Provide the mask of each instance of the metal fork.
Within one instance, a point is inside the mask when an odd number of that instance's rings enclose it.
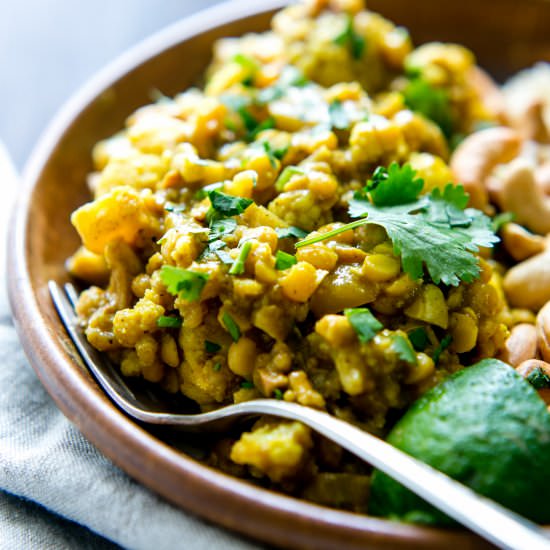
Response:
[[[178,426],[188,430],[224,429],[231,423],[244,416],[270,415],[300,421],[393,478],[425,500],[457,521],[501,548],[520,550],[550,550],[550,540],[537,525],[484,497],[429,466],[415,459],[380,439],[326,413],[296,404],[273,399],[257,399],[221,408],[210,412],[197,414],[174,414],[166,411],[161,402],[152,395],[139,396],[131,390],[111,363],[88,343],[74,310],[78,294],[72,284],[66,284],[63,291],[55,281],[49,281],[49,288],[52,299],[68,334],[88,367],[100,385],[114,402],[130,416],[145,423]]]

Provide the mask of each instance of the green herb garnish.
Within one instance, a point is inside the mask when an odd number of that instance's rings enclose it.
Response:
[[[254,201],[251,199],[230,195],[215,189],[215,190],[208,192],[208,196],[210,200],[213,210],[219,215],[223,217],[228,217],[242,214]]]
[[[497,233],[501,230],[503,226],[515,220],[515,214],[512,212],[503,212],[494,216],[491,221],[491,225],[494,232]]]
[[[335,100],[329,105],[328,109],[330,122],[332,128],[342,130],[348,129],[350,125],[350,120],[344,108],[343,103],[339,100]]]
[[[197,200],[201,200],[207,197],[209,192],[215,190],[219,190],[223,188],[225,183],[221,182],[216,182],[205,186],[200,189],[194,194],[194,198]]]
[[[361,59],[365,46],[365,38],[355,32],[353,24],[353,17],[348,14],[344,30],[334,38],[334,43],[335,43],[341,46],[347,46],[354,59]]]
[[[344,310],[344,313],[353,328],[357,334],[358,338],[361,343],[366,343],[373,339],[377,332],[381,330],[383,326],[374,316],[368,308],[351,308]]]
[[[222,367],[221,363],[217,362],[213,365],[213,370],[216,372],[218,372],[221,368]]]
[[[245,241],[242,245],[240,249],[239,255],[229,270],[229,274],[234,275],[240,275],[244,273],[245,269],[245,263],[248,256],[250,252],[252,244],[250,241]]]
[[[288,269],[297,263],[297,260],[295,256],[287,253],[283,251],[279,250],[276,254],[276,258],[275,267],[278,270],[284,270]]]
[[[433,86],[421,77],[411,79],[403,91],[405,104],[412,110],[420,113],[434,122],[440,127],[444,135],[448,138],[452,137],[453,127],[453,120],[449,96],[446,90],[433,87]]]
[[[413,348],[410,342],[406,338],[401,335],[397,334],[392,337],[393,341],[391,348],[398,356],[402,360],[407,362],[407,363],[415,365],[417,362],[416,356]]]
[[[205,340],[204,344],[205,350],[208,353],[214,354],[221,350],[221,346],[218,344],[214,342],[208,341],[210,340]]]
[[[550,377],[539,367],[537,367],[531,371],[526,378],[526,379],[536,390],[550,388]]]
[[[423,327],[419,327],[412,330],[408,333],[408,337],[415,350],[420,352],[424,351],[429,344],[430,343],[428,335],[426,331]]]
[[[273,392],[275,398],[279,400],[282,400],[284,395],[281,389],[277,388],[275,388]]]
[[[244,389],[252,389],[255,387],[253,383],[249,381],[243,381],[242,383],[241,381],[240,387]]]
[[[180,328],[182,325],[182,321],[181,317],[177,316],[166,316],[162,315],[157,320],[157,326],[160,328]]]
[[[290,237],[297,238],[304,238],[309,233],[299,228],[294,226],[290,226],[285,228],[276,228],[275,230],[279,239],[290,238]]]
[[[279,176],[275,183],[275,189],[278,191],[283,191],[285,184],[291,179],[293,175],[303,175],[304,171],[294,166],[286,166]]]
[[[351,229],[370,224],[382,226],[392,241],[395,254],[401,256],[403,270],[415,280],[421,279],[426,269],[433,282],[456,286],[462,281],[470,282],[479,277],[480,271],[478,259],[474,254],[481,247],[490,247],[499,240],[492,230],[490,219],[481,212],[471,208],[465,209],[469,197],[461,185],[448,184],[442,193],[439,189],[433,190],[430,194],[414,198],[420,187],[414,177],[416,172],[406,165],[400,169],[390,166],[385,178],[379,173],[376,184],[365,187],[350,201],[349,216],[360,219],[323,234],[306,239],[295,244],[297,248],[325,240]]]
[[[224,312],[222,317],[222,321],[225,327],[228,331],[234,341],[237,342],[241,335],[240,329],[237,323],[229,313]]]
[[[440,343],[434,351],[432,357],[435,365],[437,365],[439,361],[441,355],[443,351],[447,349],[452,342],[452,336],[449,334],[442,339]]]
[[[280,77],[274,85],[263,89],[258,94],[257,99],[259,103],[266,104],[279,99],[284,96],[289,88],[294,87],[300,87],[305,85],[308,81],[300,70],[293,66],[286,66],[281,73]]]
[[[199,300],[201,292],[205,285],[209,277],[207,273],[198,272],[164,264],[161,269],[160,274],[161,280],[166,286],[169,293],[176,296],[180,296],[186,300],[191,301]]]

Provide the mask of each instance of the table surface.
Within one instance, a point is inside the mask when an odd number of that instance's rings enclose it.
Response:
[[[60,107],[82,84],[107,63],[128,48],[159,29],[192,13],[220,2],[221,0],[81,0],[56,0],[52,2],[41,0],[0,0],[0,82],[0,139],[4,142],[18,169],[22,168],[44,129]]]

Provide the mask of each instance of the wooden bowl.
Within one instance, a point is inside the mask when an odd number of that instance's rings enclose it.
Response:
[[[65,415],[76,424],[83,434],[127,473],[177,505],[217,523],[269,543],[289,547],[330,548],[478,548],[485,544],[468,532],[424,528],[333,510],[261,489],[207,467],[163,441],[159,435],[129,419],[108,400],[85,369],[67,337],[53,307],[46,285],[48,280],[66,281],[64,262],[78,245],[78,237],[69,222],[70,212],[89,199],[84,179],[91,167],[91,146],[118,130],[132,111],[148,101],[153,87],[172,95],[194,83],[209,61],[212,42],[221,37],[268,29],[271,13],[282,1],[261,2],[232,2],[218,6],[167,28],[115,61],[72,98],[50,125],[27,165],[19,201],[12,220],[9,250],[9,292],[18,333],[31,363],[45,387]],[[418,0],[411,9],[409,0],[369,0],[369,7],[411,30],[415,43],[431,40],[457,41],[473,49],[482,65],[500,79],[540,59],[550,59],[550,3],[542,0],[463,0],[451,3],[434,0]]]

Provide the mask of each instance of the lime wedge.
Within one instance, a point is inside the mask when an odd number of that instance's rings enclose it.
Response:
[[[508,365],[497,360],[489,359],[480,362],[453,375],[419,399],[395,426],[387,438],[389,443],[465,484],[474,490],[539,523],[550,522],[550,416],[545,404],[532,387]],[[369,511],[372,515],[396,518],[405,521],[432,524],[449,524],[453,521],[380,471],[374,471],[372,481]]]

